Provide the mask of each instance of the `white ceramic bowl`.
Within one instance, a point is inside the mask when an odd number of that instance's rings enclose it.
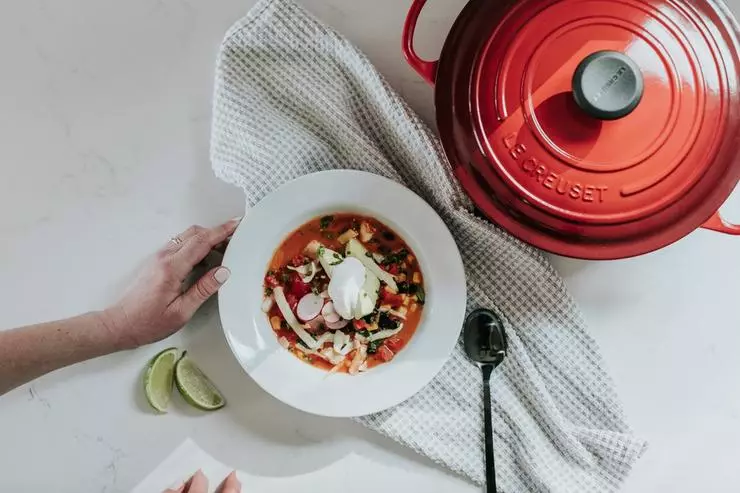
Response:
[[[263,389],[288,405],[313,414],[336,417],[360,416],[384,410],[406,400],[421,389],[440,371],[458,340],[465,314],[466,288],[463,265],[456,245],[448,229],[433,209],[419,197],[398,183],[370,173],[340,170],[308,175],[286,184],[265,198],[247,213],[230,243],[223,262],[233,273],[219,294],[220,315],[226,338],[235,356],[245,370]],[[375,217],[400,234],[418,257],[425,280],[426,302],[421,322],[410,342],[392,361],[355,376],[328,373],[301,361],[279,345],[261,306],[263,298],[263,279],[273,252],[287,235],[312,218],[326,213],[355,212]]]

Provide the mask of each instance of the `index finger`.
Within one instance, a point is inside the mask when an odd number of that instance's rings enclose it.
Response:
[[[236,472],[232,471],[224,480],[216,491],[216,493],[241,493],[241,483],[236,476]]]
[[[180,249],[173,256],[174,260],[177,265],[183,265],[183,275],[191,271],[193,267],[203,260],[213,248],[227,239],[233,234],[242,218],[235,218],[216,227],[200,231],[186,240]]]

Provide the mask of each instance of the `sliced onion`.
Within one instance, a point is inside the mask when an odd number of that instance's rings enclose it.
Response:
[[[403,328],[403,324],[399,324],[399,328],[392,330],[382,330],[377,332],[373,332],[368,338],[368,342],[372,342],[389,338],[394,336],[400,332]]]
[[[300,276],[302,281],[307,284],[311,282],[315,276],[318,271],[317,264],[314,262],[309,262],[309,263],[298,267],[294,267],[290,265],[287,266],[288,269],[297,272]]]
[[[267,296],[263,301],[261,308],[264,313],[268,313],[271,310],[274,303],[274,298],[271,296]]]
[[[349,322],[347,320],[341,319],[335,322],[329,322],[326,318],[326,327],[331,330],[338,330],[343,328],[347,326]]]
[[[310,293],[302,297],[298,303],[296,311],[299,319],[306,321],[315,319],[320,313],[324,304],[324,300],[320,296]]]
[[[400,308],[402,309],[398,311],[392,310],[388,310],[388,314],[404,320],[406,320],[406,312],[405,314],[406,309],[403,307]]]
[[[317,341],[303,328],[296,318],[289,305],[286,298],[282,287],[278,286],[273,291],[275,298],[275,300],[281,313],[288,324],[309,349],[316,349],[318,345]]]
[[[332,333],[327,332],[317,339],[317,349],[310,349],[306,347],[299,343],[296,344],[296,348],[308,355],[316,355],[326,359],[322,353],[323,352],[316,351],[325,343],[330,341],[333,336]],[[333,348],[326,348],[330,350]]]
[[[353,349],[353,346],[354,348],[353,342],[349,341],[337,352],[340,354],[344,356],[345,356],[350,353]]]

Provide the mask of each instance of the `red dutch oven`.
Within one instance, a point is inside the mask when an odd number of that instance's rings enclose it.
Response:
[[[445,43],[439,61],[424,61],[413,49],[414,29],[426,0],[414,0],[403,33],[403,50],[411,66],[434,87],[438,127],[446,153],[462,186],[485,216],[522,240],[560,255],[589,259],[618,259],[646,253],[671,244],[700,227],[740,236],[740,226],[728,224],[717,212],[737,185],[740,175],[740,28],[727,7],[718,0],[471,0],[458,17]]]

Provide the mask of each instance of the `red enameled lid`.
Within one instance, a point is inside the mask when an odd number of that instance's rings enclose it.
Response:
[[[437,73],[437,107],[440,132],[458,177],[479,208],[496,222],[524,240],[556,253],[586,258],[617,258],[645,253],[680,239],[709,219],[734,189],[740,175],[740,70],[738,60],[738,28],[725,6],[714,1],[636,0],[523,0],[508,2],[472,0],[458,20],[447,41]]]

